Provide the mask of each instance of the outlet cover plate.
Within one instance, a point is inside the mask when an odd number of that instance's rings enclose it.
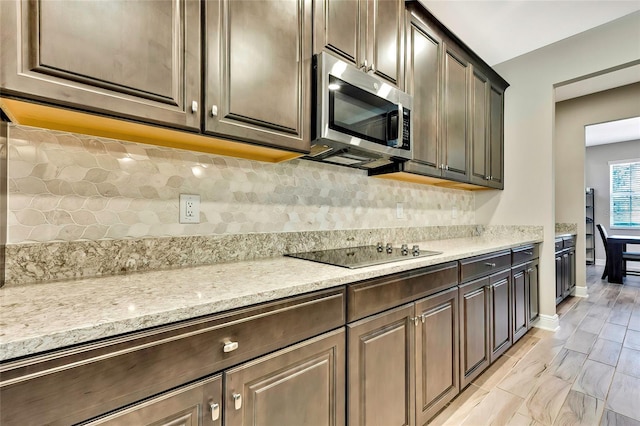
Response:
[[[184,194],[180,194],[179,205],[179,215],[180,213],[179,222],[186,224],[193,223],[199,223],[200,211],[200,195]]]

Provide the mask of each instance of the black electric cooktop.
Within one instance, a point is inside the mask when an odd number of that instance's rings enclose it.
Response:
[[[315,251],[310,252],[285,254],[285,256],[298,258],[353,269],[392,262],[436,255],[441,254],[441,252],[425,250],[420,250],[417,246],[397,248],[377,246],[374,245]]]

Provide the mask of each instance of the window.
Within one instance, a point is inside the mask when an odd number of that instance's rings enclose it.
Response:
[[[610,163],[610,201],[611,205],[610,220],[611,227],[634,228],[640,228],[640,159],[636,159]]]

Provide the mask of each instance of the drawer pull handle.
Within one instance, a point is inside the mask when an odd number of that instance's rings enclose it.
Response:
[[[525,251],[524,254],[529,255],[533,255],[533,252],[531,251]]]
[[[227,353],[230,352],[231,352],[237,349],[239,345],[238,342],[232,341],[230,342],[226,342],[223,347],[223,352]]]
[[[237,393],[233,393],[232,396],[232,397],[234,401],[234,406],[235,410],[237,410],[241,409],[242,405],[242,397],[241,395]]]
[[[529,273],[530,273],[534,270],[532,268],[528,268],[526,272]]]
[[[211,420],[214,421],[218,420],[220,417],[220,407],[218,403],[210,403],[211,415]]]
[[[196,113],[198,110],[198,102],[196,101],[192,101],[191,107],[191,111],[192,113]]]
[[[494,268],[496,265],[496,263],[494,263],[486,262],[485,265],[489,267]]]

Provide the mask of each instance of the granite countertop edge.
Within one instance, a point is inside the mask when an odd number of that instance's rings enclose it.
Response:
[[[435,256],[413,259],[356,269],[349,269],[286,257],[224,263],[165,271],[152,271],[142,273],[10,287],[0,289],[0,361],[6,361],[163,325],[315,291],[330,288],[363,280],[503,250],[527,244],[543,242],[541,238],[529,236],[513,236],[498,238],[477,237],[417,242],[424,249],[443,252]]]

